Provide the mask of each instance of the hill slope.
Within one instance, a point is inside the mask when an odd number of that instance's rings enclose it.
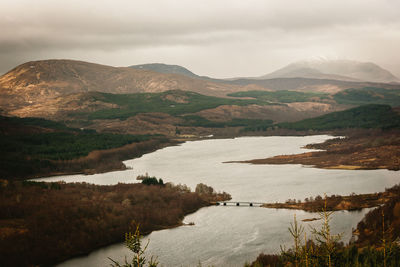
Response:
[[[326,130],[352,128],[381,128],[385,129],[396,128],[400,128],[400,115],[387,105],[370,104],[342,111],[335,112],[313,118],[291,123],[282,123],[278,124],[279,127],[284,128],[298,130]]]

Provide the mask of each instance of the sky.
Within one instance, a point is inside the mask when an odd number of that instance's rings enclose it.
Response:
[[[182,65],[197,74],[220,78],[252,76],[264,75],[295,61],[314,59],[346,59],[376,63],[400,78],[400,0],[195,0],[109,0],[67,0],[0,0],[0,74],[4,73],[18,65],[28,61],[57,58],[80,60],[114,66],[126,66],[148,63],[161,63]]]

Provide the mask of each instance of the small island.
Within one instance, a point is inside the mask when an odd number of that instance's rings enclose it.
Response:
[[[324,209],[328,211],[350,210],[348,211],[359,210],[366,208],[376,207],[387,203],[400,196],[400,184],[393,187],[388,189],[383,192],[366,194],[352,194],[347,196],[333,195],[324,197],[320,196],[306,198],[304,201],[294,199],[290,199],[283,203],[266,203],[261,206],[265,208],[286,209],[293,209],[302,210],[310,212],[318,212]]]

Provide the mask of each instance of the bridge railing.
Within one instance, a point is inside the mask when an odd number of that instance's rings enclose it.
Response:
[[[219,201],[217,202],[211,203],[217,206],[242,206],[259,207],[261,206],[265,203],[260,202],[242,201]]]

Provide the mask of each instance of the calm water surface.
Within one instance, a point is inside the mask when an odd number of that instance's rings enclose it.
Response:
[[[69,182],[82,181],[99,184],[114,184],[120,182],[134,182],[137,175],[147,173],[162,178],[167,182],[188,184],[192,189],[200,182],[210,185],[218,191],[225,191],[231,193],[233,200],[265,202],[285,201],[290,198],[302,199],[324,193],[333,194],[367,193],[381,191],[388,187],[400,182],[400,176],[398,172],[383,170],[326,170],[296,165],[257,165],[233,163],[222,163],[227,161],[244,160],[312,151],[300,148],[306,144],[321,142],[331,137],[325,135],[300,137],[247,137],[232,139],[222,139],[187,142],[179,146],[165,148],[136,159],[124,162],[131,170],[106,173],[87,176],[79,175],[44,178],[39,180],[53,181],[62,180]],[[150,254],[156,255],[163,266],[196,266],[200,260],[204,267],[210,265],[221,266],[243,266],[244,262],[254,260],[260,252],[277,252],[281,244],[290,246],[290,238],[287,228],[295,212],[299,219],[316,217],[316,214],[297,211],[242,207],[208,207],[186,217],[185,222],[194,222],[196,226],[186,226],[154,232],[147,237],[151,240],[148,250]],[[121,261],[128,252],[120,243],[96,251],[87,256],[70,260],[58,266],[109,266],[108,256]],[[336,212],[332,221],[334,231],[344,232],[343,240],[347,242],[350,238],[351,228],[356,226],[367,210],[359,212]],[[304,224],[317,226],[319,221]]]

